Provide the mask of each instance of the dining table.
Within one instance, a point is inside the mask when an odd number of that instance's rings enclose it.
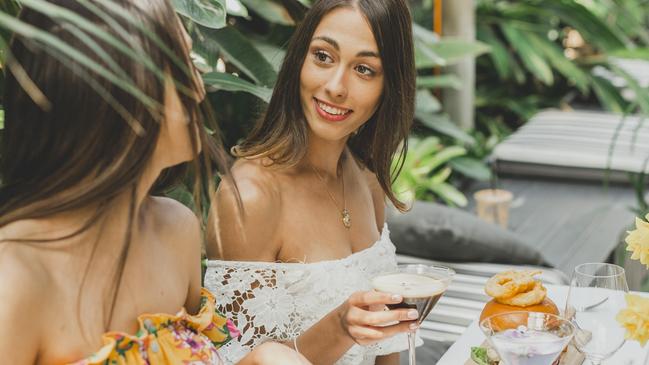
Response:
[[[466,330],[459,339],[447,350],[437,363],[437,365],[460,365],[465,364],[466,360],[470,357],[470,351],[472,347],[481,345],[486,339],[484,335],[481,331],[478,324],[478,317],[466,328]],[[643,362],[646,352],[649,351],[649,343],[643,349],[637,341],[626,341],[622,347],[611,357],[603,361],[601,365],[644,365]],[[558,308],[563,309],[568,295],[569,286],[563,285],[555,285],[545,284],[547,291],[547,296],[554,301]],[[649,293],[643,292],[633,292],[631,293],[649,297]],[[589,364],[590,363],[586,360],[583,365]]]

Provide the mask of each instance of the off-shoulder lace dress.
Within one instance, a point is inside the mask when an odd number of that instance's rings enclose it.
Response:
[[[205,286],[216,294],[220,310],[228,314],[242,334],[220,349],[220,353],[228,364],[236,362],[258,345],[269,340],[291,340],[299,335],[343,302],[354,292],[361,290],[371,290],[370,279],[378,274],[396,270],[395,246],[390,242],[388,227],[384,226],[380,239],[370,247],[342,259],[308,263],[280,263],[208,260]],[[376,356],[407,350],[407,336],[401,334],[375,345],[367,346],[354,345],[336,364],[341,365],[359,365],[374,364]]]

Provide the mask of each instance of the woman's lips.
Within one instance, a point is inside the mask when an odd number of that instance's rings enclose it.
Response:
[[[330,106],[330,105],[319,100],[313,97],[313,103],[316,110],[319,115],[324,119],[328,121],[335,122],[339,122],[347,119],[350,114],[354,111],[350,110],[347,110]],[[327,108],[334,113],[331,113],[324,110],[321,104],[323,104],[325,108]],[[338,113],[343,112],[340,114]]]

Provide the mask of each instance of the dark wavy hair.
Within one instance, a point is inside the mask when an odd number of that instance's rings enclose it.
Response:
[[[356,157],[371,171],[375,173],[385,194],[398,209],[405,210],[405,205],[397,199],[390,186],[400,172],[407,149],[407,139],[414,116],[415,82],[416,75],[411,19],[405,0],[319,0],[313,5],[295,31],[287,46],[287,52],[281,68],[273,94],[266,112],[246,139],[233,149],[235,156],[245,158],[266,157],[276,164],[295,164],[304,157],[308,140],[308,125],[305,119],[300,101],[300,70],[305,60],[313,33],[324,16],[335,9],[343,7],[355,7],[366,17],[377,43],[384,72],[383,93],[377,110],[356,135],[348,139],[348,146]],[[391,169],[391,163],[398,151],[400,155],[396,168]]]
[[[84,19],[92,26],[86,30],[62,17],[50,18],[41,9],[24,7],[19,16],[20,21],[59,40],[76,51],[78,56],[74,58],[36,38],[14,34],[9,49],[3,100],[5,123],[0,149],[0,228],[18,220],[41,218],[85,207],[96,206],[96,211],[71,235],[45,240],[13,239],[9,236],[6,240],[36,244],[64,239],[80,234],[94,225],[110,207],[115,197],[127,191],[131,196],[127,232],[115,270],[110,313],[105,317],[107,327],[110,321],[131,241],[137,183],[151,158],[158,139],[164,103],[165,83],[169,77],[173,79],[182,104],[190,120],[189,126],[192,146],[202,145],[202,151],[192,165],[197,174],[194,194],[197,198],[203,191],[214,191],[213,187],[203,187],[216,163],[222,172],[226,171],[226,155],[217,140],[206,136],[202,120],[207,111],[197,99],[198,81],[189,57],[189,49],[183,37],[182,26],[168,0],[50,0],[49,4],[59,8],[59,14],[73,14]],[[164,170],[153,190],[162,191],[172,186],[185,170],[184,165]],[[85,57],[113,75],[108,76],[84,62]]]

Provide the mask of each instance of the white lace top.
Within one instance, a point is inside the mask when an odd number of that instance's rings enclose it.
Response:
[[[237,362],[255,346],[269,340],[291,340],[299,335],[343,302],[354,292],[361,290],[371,290],[370,279],[378,274],[396,270],[395,247],[390,240],[387,225],[382,230],[380,239],[370,247],[342,259],[308,263],[280,263],[208,260],[205,286],[216,295],[219,309],[230,317],[243,335],[237,340],[233,340],[219,350],[228,364]],[[374,365],[376,356],[407,350],[407,335],[401,334],[377,344],[369,346],[354,345],[336,364],[341,365]]]

